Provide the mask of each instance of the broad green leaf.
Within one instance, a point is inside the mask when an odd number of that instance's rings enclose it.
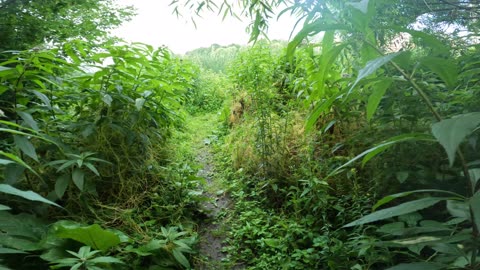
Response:
[[[389,54],[370,61],[367,63],[365,67],[360,70],[358,76],[356,80],[351,87],[347,94],[348,95],[352,92],[356,85],[363,79],[372,74],[381,67],[385,64],[389,62],[401,53],[402,52],[398,52],[390,54]]]
[[[350,227],[364,224],[378,221],[418,211],[429,207],[434,205],[439,202],[445,200],[445,198],[431,197],[427,197],[429,198],[424,198],[412,201],[407,202],[396,206],[380,210],[363,217],[345,225],[342,227]]]
[[[379,207],[395,199],[400,198],[411,195],[411,194],[422,193],[442,193],[459,199],[457,200],[463,200],[466,198],[465,197],[459,194],[449,191],[434,189],[424,189],[420,190],[416,190],[404,192],[399,193],[386,196],[377,202],[372,208],[373,212],[374,211]]]
[[[265,244],[266,244],[271,247],[275,248],[279,248],[281,245],[281,241],[279,239],[267,238],[269,239],[264,239]]]
[[[57,172],[59,172],[74,165],[77,161],[75,160],[56,160],[58,161],[53,161],[47,164],[51,165],[62,164],[57,170]]]
[[[473,197],[470,198],[469,202],[469,206],[472,212],[473,216],[473,221],[476,226],[477,229],[480,229],[480,192],[476,192]]]
[[[12,209],[8,206],[1,204],[0,205],[0,211],[10,210]]]
[[[21,250],[8,248],[2,247],[0,245],[0,254],[25,254],[26,252]]]
[[[79,189],[79,190],[83,191],[84,189],[84,178],[85,174],[84,171],[78,168],[75,168],[72,173],[72,179],[74,183]]]
[[[178,262],[183,266],[188,269],[190,269],[190,264],[188,260],[183,254],[182,252],[175,248],[175,249],[172,250],[172,253],[177,262]]]
[[[450,119],[443,120],[432,125],[432,132],[435,137],[438,141],[443,147],[447,153],[450,165],[451,167],[455,160],[455,155],[458,148],[460,144],[465,138],[471,134],[480,123],[480,112],[476,112],[474,113],[462,114]]]
[[[321,41],[323,46],[321,50],[325,49],[325,52],[322,52],[319,61],[319,66],[323,67],[315,76],[316,86],[310,97],[314,100],[317,100],[323,97],[322,93],[324,93],[325,81],[328,76],[329,72],[331,72],[331,68],[335,62],[335,61],[340,54],[346,47],[351,44],[347,43],[337,46],[333,47],[332,49],[326,50],[326,42]],[[324,34],[332,33],[330,31]],[[325,35],[324,37],[325,40]]]
[[[380,102],[384,95],[386,91],[390,86],[392,84],[393,80],[389,78],[386,78],[377,83],[373,86],[373,91],[371,95],[369,97],[367,107],[367,121],[370,121],[377,109]]]
[[[38,132],[39,130],[39,128],[37,122],[33,119],[32,115],[26,112],[18,111],[17,110],[17,114],[24,120],[26,124],[32,128],[34,130]]]
[[[337,99],[342,98],[340,97],[344,94],[342,93],[337,93],[337,94],[322,102],[318,102],[308,117],[307,121],[306,122],[306,128],[307,132],[312,130],[321,114],[327,111]]]
[[[436,270],[447,269],[448,266],[436,263],[426,262],[419,262],[415,263],[405,263],[394,266],[387,269],[385,270]]]
[[[51,102],[49,98],[44,94],[38,91],[34,90],[32,92],[45,104],[48,109],[52,109]]]
[[[94,165],[90,163],[85,163],[85,166],[88,168],[94,173],[98,176],[100,176],[99,172],[98,171]]]
[[[168,241],[164,240],[152,239],[151,241],[146,244],[142,246],[141,246],[137,249],[132,249],[131,252],[133,252],[141,256],[148,256],[152,254],[153,254],[154,251],[161,249],[165,247]]]
[[[55,192],[58,198],[62,198],[64,194],[67,189],[70,182],[70,175],[68,174],[64,174],[57,179],[55,183]]]
[[[106,103],[109,106],[111,106],[112,101],[113,101],[112,97],[108,94],[105,94],[102,98],[102,102],[103,100],[105,104]]]
[[[146,100],[143,98],[137,98],[135,101],[135,106],[138,111],[140,111],[143,107],[144,104]]]
[[[453,217],[458,218],[462,218],[466,219],[471,220],[470,215],[469,209],[469,205],[464,201],[454,200],[447,200],[447,209],[450,214]]]
[[[12,164],[8,164],[4,170],[4,184],[9,184],[13,186],[21,181],[21,178],[25,171],[25,167],[22,166],[14,162]]]
[[[405,134],[393,137],[365,151],[355,157],[344,164],[338,167],[329,174],[328,177],[334,175],[344,168],[352,164],[359,159],[363,158],[362,162],[362,166],[368,162],[371,159],[380,153],[397,143],[412,140],[423,140],[427,141],[431,140],[431,136],[427,134],[419,133],[411,133],[409,134]]]
[[[401,235],[404,233],[398,233],[405,229],[405,223],[403,222],[393,222],[395,223],[390,223],[383,225],[379,228],[378,227],[377,232],[394,235]]]
[[[447,87],[454,89],[457,84],[458,74],[459,70],[457,65],[455,61],[451,59],[447,59],[436,57],[425,57],[420,60],[420,63],[428,68],[436,74],[446,83]]]
[[[23,191],[16,188],[12,186],[5,184],[0,184],[0,192],[12,195],[18,196],[31,201],[37,201],[52,205],[59,207],[61,207],[61,206],[51,201],[44,198],[38,194],[32,191]]]
[[[25,137],[23,136],[19,136],[15,135],[14,138],[15,145],[25,154],[33,159],[38,162],[38,159],[35,148],[31,142]]]
[[[112,247],[117,246],[121,242],[119,237],[115,233],[108,230],[102,229],[98,224],[94,224],[89,226],[85,226],[77,223],[66,221],[60,221],[54,225],[56,237],[72,239],[79,242],[98,250],[102,250],[105,251]]]
[[[98,257],[88,260],[93,263],[103,263],[107,264],[114,263],[121,264],[125,264],[124,262],[119,259],[112,257]]]
[[[33,251],[41,249],[40,245],[38,240],[21,238],[22,237],[17,237],[6,234],[2,234],[1,236],[0,234],[0,245],[15,249],[27,251]]]

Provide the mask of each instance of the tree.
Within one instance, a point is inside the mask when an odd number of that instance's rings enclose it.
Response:
[[[112,0],[34,0],[0,0],[0,50],[23,50],[46,43],[57,43],[76,38],[100,43],[107,40],[108,31],[120,25],[122,22],[130,20],[133,14],[133,7],[123,7],[119,6]]]

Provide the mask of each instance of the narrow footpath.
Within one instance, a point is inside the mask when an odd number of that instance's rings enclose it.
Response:
[[[191,152],[194,163],[200,167],[197,176],[204,178],[203,193],[209,199],[200,203],[200,211],[205,214],[198,225],[199,253],[194,265],[194,270],[217,270],[244,269],[236,267],[230,267],[226,261],[226,255],[223,251],[225,238],[227,233],[226,219],[228,214],[226,210],[232,206],[230,198],[226,193],[221,179],[216,172],[215,167],[213,146],[217,141],[218,116],[214,114],[194,116],[187,120],[187,128],[182,134],[180,140],[185,148],[190,148],[184,151]]]
[[[215,170],[213,161],[213,157],[210,146],[210,139],[203,139],[204,146],[200,148],[196,161],[203,167],[198,173],[198,176],[202,177],[206,180],[205,193],[211,200],[204,202],[201,206],[207,217],[203,222],[199,224],[200,254],[202,262],[197,269],[226,269],[222,266],[222,262],[226,258],[226,254],[222,253],[224,237],[223,218],[224,210],[229,207],[230,201],[216,181],[215,174]]]

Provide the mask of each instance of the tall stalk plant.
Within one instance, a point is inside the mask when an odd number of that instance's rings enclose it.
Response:
[[[413,58],[411,53],[404,51],[385,53],[391,48],[378,44],[372,24],[378,1],[364,1],[338,4],[337,9],[332,8],[333,4],[322,8],[323,15],[317,18],[312,13],[302,28],[289,45],[288,55],[292,60],[296,49],[306,37],[324,32],[320,61],[324,60],[322,69],[326,73],[318,73],[316,77],[317,85],[310,97],[310,102],[313,106],[307,125],[312,130],[319,118],[336,106],[341,106],[368,93],[365,89],[373,89],[366,102],[366,117],[369,122],[375,114],[389,90],[398,82],[409,84],[420,102],[431,112],[433,123],[431,127],[431,134],[421,133],[412,133],[399,135],[386,140],[367,150],[331,172],[327,177],[334,176],[361,159],[363,164],[399,142],[424,140],[430,142],[438,142],[445,149],[448,159],[448,164],[455,169],[464,182],[465,192],[459,193],[452,190],[432,189],[415,190],[389,195],[378,201],[373,210],[396,199],[416,194],[421,197],[395,206],[376,211],[344,226],[351,227],[381,221],[393,221],[380,228],[394,239],[378,244],[391,247],[404,247],[419,255],[427,247],[433,252],[431,256],[419,262],[405,263],[394,266],[389,269],[480,269],[478,249],[480,218],[480,193],[477,183],[480,177],[477,157],[473,148],[469,152],[470,161],[464,153],[463,141],[470,139],[469,145],[474,147],[478,138],[477,130],[480,124],[480,112],[472,112],[454,115],[447,119],[441,116],[435,104],[424,89],[424,83],[417,81],[418,69],[428,72],[442,81],[445,91],[453,91],[461,88],[458,64],[448,45],[441,42],[435,36],[405,28],[393,27],[387,29],[398,34],[407,33],[415,40],[421,41],[428,50],[428,54]],[[333,66],[335,60],[349,48],[356,50],[352,55],[358,57],[357,63],[364,65],[348,85],[333,93],[326,93],[325,87],[329,69]],[[447,210],[451,218],[438,222],[421,217],[412,225],[407,226],[404,222],[396,221],[396,217],[406,216],[434,206],[441,202],[446,202]],[[407,71],[411,66],[409,61],[415,61],[414,70]]]

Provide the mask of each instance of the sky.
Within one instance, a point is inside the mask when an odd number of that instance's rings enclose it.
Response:
[[[202,18],[195,18],[196,26],[192,23],[188,14],[184,14],[184,18],[178,18],[173,13],[173,8],[169,6],[170,0],[117,0],[120,5],[133,5],[137,10],[137,16],[131,21],[125,23],[111,33],[130,42],[141,42],[157,46],[165,45],[175,53],[181,54],[194,49],[202,47],[207,47],[213,44],[225,45],[229,45],[233,43],[243,45],[247,44],[249,39],[249,34],[245,31],[249,23],[248,19],[241,21],[232,17],[227,17],[223,22],[221,16],[207,12]],[[288,40],[291,31],[295,23],[295,19],[284,15],[277,22],[276,18],[271,20],[268,35],[271,40],[275,39]]]

